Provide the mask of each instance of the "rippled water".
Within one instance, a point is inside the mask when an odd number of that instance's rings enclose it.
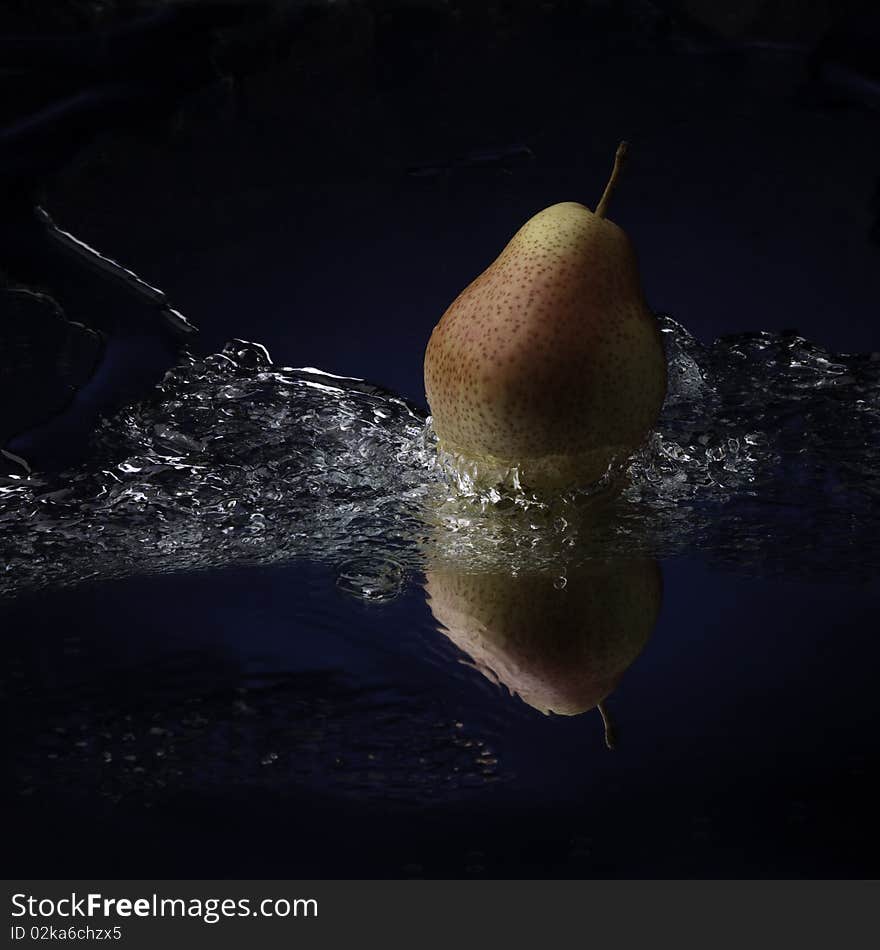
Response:
[[[798,336],[763,333],[728,337],[704,347],[671,318],[660,317],[670,361],[670,391],[657,429],[628,467],[624,490],[599,516],[578,496],[546,504],[521,495],[512,499],[474,491],[460,479],[450,479],[438,462],[429,422],[418,408],[377,386],[311,369],[277,367],[262,346],[237,340],[205,359],[190,358],[167,375],[152,399],[129,408],[101,426],[90,465],[55,477],[38,474],[0,477],[0,517],[4,554],[0,593],[145,572],[169,572],[306,558],[336,565],[340,588],[367,600],[385,602],[403,587],[408,572],[436,563],[560,572],[590,557],[701,553],[747,570],[870,576],[880,564],[880,354],[848,355],[830,353]]]

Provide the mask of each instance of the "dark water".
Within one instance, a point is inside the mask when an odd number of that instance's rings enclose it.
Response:
[[[172,371],[153,398],[103,424],[90,466],[58,476],[7,477],[0,486],[3,569],[0,586],[5,691],[11,708],[6,811],[16,817],[11,850],[21,875],[194,876],[870,876],[876,873],[878,586],[880,360],[828,352],[795,335],[751,334],[703,345],[664,316],[672,388],[658,429],[629,467],[622,493],[599,514],[580,496],[547,506],[523,495],[500,499],[451,482],[438,464],[427,420],[408,402],[361,381],[274,366],[261,347],[240,342]],[[597,703],[604,698],[616,749],[608,751]]]

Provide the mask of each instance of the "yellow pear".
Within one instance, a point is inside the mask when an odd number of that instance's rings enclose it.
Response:
[[[621,142],[610,180],[595,212],[573,201],[556,204],[535,215],[516,233],[497,259],[456,298],[435,328],[425,351],[425,388],[439,444],[457,467],[473,474],[480,483],[521,485],[534,491],[552,493],[595,484],[616,461],[623,461],[643,440],[656,421],[666,393],[666,360],[656,320],[644,301],[634,249],[623,230],[604,216],[627,149]]]
[[[612,732],[603,702],[646,644],[658,616],[662,598],[662,578],[658,563],[649,558],[594,561],[569,571],[564,581],[550,573],[516,575],[502,572],[471,573],[451,567],[427,571],[425,585],[430,610],[449,638],[472,659],[479,670],[539,711],[571,716],[598,707],[606,724],[606,741],[613,746]]]

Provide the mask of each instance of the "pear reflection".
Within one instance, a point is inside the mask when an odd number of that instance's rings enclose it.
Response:
[[[591,561],[564,574],[484,572],[476,573],[452,569],[435,569],[427,572],[425,587],[430,609],[448,637],[473,660],[480,671],[540,712],[574,716],[597,707],[605,720],[607,743],[613,746],[613,734],[603,702],[616,687],[622,675],[642,651],[658,618],[662,597],[661,567],[653,558]]]

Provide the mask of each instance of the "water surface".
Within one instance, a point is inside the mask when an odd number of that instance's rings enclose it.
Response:
[[[218,355],[188,359],[168,375],[152,398],[103,423],[89,465],[57,476],[23,473],[0,482],[3,570],[0,580],[6,690],[13,711],[6,793],[18,821],[17,862],[34,872],[124,875],[441,876],[847,876],[875,872],[876,701],[880,358],[827,352],[796,335],[750,334],[701,345],[671,318],[660,318],[672,365],[670,392],[658,428],[627,469],[624,489],[599,518],[578,494],[548,505],[524,494],[503,498],[449,477],[438,461],[429,422],[419,407],[364,381],[275,365],[260,345],[234,340]],[[597,703],[602,699],[616,748],[608,752]]]

